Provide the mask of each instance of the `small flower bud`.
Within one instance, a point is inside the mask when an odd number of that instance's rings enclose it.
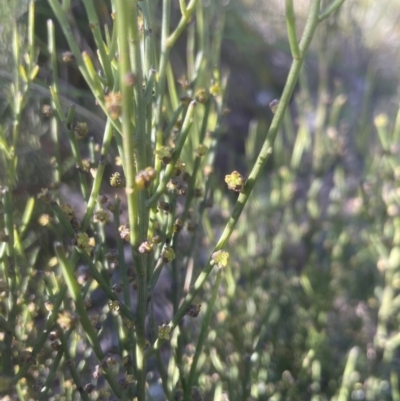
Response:
[[[107,196],[103,195],[100,195],[97,200],[99,204],[103,204],[107,203],[108,199]]]
[[[51,223],[52,219],[50,215],[47,214],[43,214],[39,217],[38,222],[41,226],[47,226]]]
[[[187,192],[187,186],[183,185],[179,185],[177,188],[177,192],[179,196],[186,196]]]
[[[164,263],[168,263],[175,259],[175,254],[173,248],[166,246],[163,251],[161,256]]]
[[[123,318],[123,323],[124,327],[125,327],[129,330],[135,330],[135,322],[132,320],[125,318]]]
[[[109,202],[110,203],[107,203],[106,207],[110,212],[114,213],[115,209],[115,205],[113,203]],[[120,211],[120,215],[121,213],[123,211]]]
[[[170,179],[167,185],[167,188],[172,191],[177,189],[177,187],[179,184],[179,183],[178,179],[173,178],[171,179]]]
[[[61,343],[58,341],[53,341],[51,344],[52,349],[56,351],[59,351],[61,348]]]
[[[83,159],[82,162],[81,170],[86,173],[91,171],[92,170],[96,170],[91,168],[91,161],[87,159]]]
[[[61,205],[61,209],[68,219],[70,220],[77,217],[76,216],[74,209],[68,204],[63,204],[65,205]]]
[[[106,366],[108,367],[115,366],[117,363],[116,359],[114,357],[110,356],[106,356],[105,361]]]
[[[274,115],[277,109],[279,104],[279,100],[275,99],[273,100],[269,103],[269,107]]]
[[[78,274],[77,279],[78,283],[83,286],[84,285],[86,284],[90,277],[90,276],[87,271],[85,273],[85,271]]]
[[[239,172],[235,171],[233,171],[230,175],[226,175],[225,177],[225,181],[227,184],[229,189],[233,190],[237,192],[241,192],[243,190],[244,182],[245,181],[243,177]]]
[[[20,356],[20,362],[22,363],[26,363],[30,365],[32,365],[36,364],[36,361],[32,354],[32,352],[28,350],[23,350]]]
[[[142,190],[149,187],[150,183],[154,180],[156,176],[156,172],[154,168],[148,166],[145,170],[141,171],[136,175],[135,180],[136,185],[139,190]]]
[[[195,150],[197,157],[201,157],[205,155],[208,151],[209,150],[207,146],[203,144],[200,144]]]
[[[168,202],[160,201],[158,205],[158,208],[161,210],[165,211],[166,213],[170,212],[171,208],[171,206]]]
[[[188,309],[186,313],[186,315],[190,316],[191,317],[197,317],[199,315],[201,307],[201,304],[191,304]]]
[[[94,379],[97,379],[101,377],[102,375],[102,369],[100,365],[96,365],[95,368],[95,369],[92,376],[93,376]]]
[[[62,59],[64,63],[68,63],[74,60],[75,58],[72,52],[68,51],[62,53]]]
[[[46,301],[45,302],[45,307],[47,311],[51,312],[53,310],[54,306],[53,302],[52,302],[48,300]]]
[[[158,326],[158,338],[160,339],[164,339],[169,340],[170,336],[170,334],[171,328],[165,323],[160,326]]]
[[[125,390],[131,387],[132,387],[133,383],[128,382],[126,378],[121,378],[118,382],[122,389],[126,389]]]
[[[202,104],[205,104],[207,102],[208,98],[208,94],[206,90],[204,89],[200,89],[196,92],[195,97],[196,101]]]
[[[75,135],[78,139],[82,139],[86,137],[88,132],[87,122],[78,122],[74,130]]]
[[[108,304],[109,309],[113,312],[114,312],[118,311],[120,307],[119,302],[120,301],[112,300],[114,301],[110,301]]]
[[[159,235],[155,235],[152,239],[152,242],[156,245],[160,244],[161,242],[161,237]]]
[[[87,233],[84,233],[80,232],[82,233],[77,233],[75,237],[76,243],[77,248],[83,250],[89,254],[94,246],[94,239],[89,237]]]
[[[110,183],[112,187],[120,188],[125,187],[125,180],[121,175],[119,172],[114,172],[110,178]]]
[[[77,317],[68,311],[64,310],[65,311],[59,312],[57,322],[60,327],[64,330],[68,330],[71,328],[75,327],[75,326],[77,322]]]
[[[94,213],[93,220],[96,223],[106,224],[110,221],[110,217],[109,213],[105,210],[101,209],[102,210],[98,210]]]
[[[144,241],[139,247],[139,252],[143,254],[144,253],[149,254],[153,251],[154,245],[149,241]]]
[[[118,118],[121,114],[122,110],[122,103],[121,94],[118,92],[110,92],[105,98],[105,105],[106,109],[109,113],[111,118],[114,120]]]
[[[128,242],[130,241],[130,231],[129,226],[125,225],[121,225],[118,229],[118,230],[120,234],[121,239]]]
[[[83,391],[88,394],[89,394],[95,389],[95,385],[91,384],[93,383],[89,383],[87,384],[83,387]]]
[[[52,109],[50,105],[44,104],[42,107],[42,113],[44,116],[44,117],[48,118],[52,116]]]
[[[59,331],[58,330],[54,330],[49,333],[49,339],[52,343],[53,342],[58,339],[59,339],[60,335]]]
[[[164,164],[167,164],[171,161],[172,155],[173,150],[168,146],[162,146],[153,153],[158,157],[158,158],[162,160]]]
[[[225,251],[220,250],[215,252],[212,255],[212,264],[215,265],[220,268],[226,267],[228,263],[229,257],[229,253]]]
[[[45,203],[49,204],[52,200],[51,194],[47,188],[42,188],[40,192],[37,196],[37,198]]]
[[[174,168],[174,175],[176,176],[180,176],[182,172],[183,171],[184,171],[186,164],[182,162],[179,160],[176,161]]]
[[[187,78],[187,77],[183,75],[183,76],[178,79],[177,81],[181,86],[184,90],[185,89],[189,88],[190,84],[190,83]]]
[[[213,84],[210,88],[210,92],[213,97],[217,96],[221,93],[221,89],[219,85],[220,84]]]
[[[181,218],[177,218],[174,223],[173,228],[174,233],[176,233],[180,232],[183,226],[183,220]]]

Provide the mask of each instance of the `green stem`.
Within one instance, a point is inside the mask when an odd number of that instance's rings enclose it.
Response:
[[[98,163],[96,174],[92,186],[91,193],[87,205],[86,212],[84,218],[82,222],[82,226],[86,228],[88,226],[93,213],[100,190],[103,179],[105,169],[106,165],[106,160],[113,135],[113,131],[112,126],[110,120],[107,120],[106,126],[104,131],[103,142]]]
[[[244,187],[242,192],[239,196],[236,204],[229,220],[215,248],[215,251],[222,249],[230,237],[254,186],[261,173],[266,162],[268,161],[272,154],[274,142],[285,113],[287,107],[298,79],[303,62],[304,56],[308,48],[317,25],[317,18],[320,2],[320,0],[312,0],[309,15],[300,44],[301,58],[293,60],[285,86],[278,107],[276,111],[262,148]]]
[[[151,138],[154,143],[156,143],[156,150],[162,146],[161,126],[162,110],[163,101],[167,72],[167,67],[170,48],[167,45],[167,41],[169,33],[170,17],[171,0],[163,0],[162,26],[161,27],[161,53],[158,71],[159,76],[156,94],[156,104],[154,118],[154,124]],[[159,169],[156,165],[156,170],[160,170]],[[158,165],[162,165],[160,161]]]
[[[279,103],[262,148],[244,187],[242,192],[239,196],[230,218],[214,249],[213,253],[223,248],[227,242],[234,229],[244,207],[257,180],[259,178],[266,163],[272,154],[274,141],[288,105],[299,76],[305,54],[309,46],[318,23],[318,14],[320,7],[320,0],[312,0],[306,24],[300,44],[301,57],[292,61],[291,68]],[[195,296],[204,283],[213,268],[211,257],[207,264],[202,271],[168,326],[172,330],[181,320],[186,313]],[[154,344],[154,349],[160,348],[163,339],[157,339]],[[153,349],[149,349],[146,353],[151,354]]]
[[[399,384],[398,372],[397,371],[393,369],[390,374],[390,381],[391,385],[392,397],[393,401],[400,401],[400,397]]]
[[[296,28],[295,17],[293,5],[293,0],[285,0],[286,14],[286,20],[288,35],[289,42],[293,59],[299,59],[301,55],[298,43]]]
[[[118,297],[111,289],[108,284],[100,273],[95,266],[88,255],[83,251],[79,252],[81,257],[88,266],[91,273],[93,277],[110,300],[114,301],[118,301],[119,305],[119,309],[124,317],[134,322],[135,317],[132,313],[129,307],[129,298],[128,303],[124,303],[120,302]]]
[[[65,356],[66,361],[72,362],[68,364],[70,373],[71,373],[72,378],[77,388],[81,388],[82,387],[81,380],[79,373],[75,364],[72,360],[70,349],[68,345],[68,339],[71,333],[70,331],[64,334],[61,330],[60,333],[60,338],[62,350]],[[88,395],[83,391],[82,392],[81,390],[80,395],[84,401],[89,401],[90,399]]]
[[[345,0],[336,0],[328,6],[327,5],[326,9],[321,12],[318,17],[318,22],[322,22],[323,20],[327,18],[334,12],[339,9],[342,4],[343,4]]]
[[[37,338],[35,344],[31,353],[32,358],[36,358],[39,353],[42,349],[46,341],[47,341],[49,332],[51,331],[58,317],[58,313],[62,303],[65,299],[67,291],[67,287],[63,286],[60,290],[53,304],[53,309],[49,314],[44,327],[41,332],[41,334]],[[17,384],[19,380],[24,377],[30,367],[29,363],[24,363],[20,369],[13,379],[13,383]],[[71,261],[76,263],[78,258],[76,257],[78,253],[72,254]]]
[[[175,164],[179,157],[193,122],[194,111],[196,105],[196,101],[192,101],[189,106],[186,114],[185,119],[174,150],[172,155],[171,160],[167,167],[163,177],[157,188],[155,192],[152,196],[147,202],[147,207],[151,207],[156,203],[163,193],[168,183],[172,176],[175,169]]]
[[[199,170],[202,161],[200,157],[197,157],[194,164],[192,173],[190,181],[188,185],[188,189],[186,197],[184,211],[182,217],[183,221],[186,221],[187,215],[193,199],[194,195],[194,191],[196,183],[197,174]],[[205,106],[204,114],[202,124],[200,131],[199,140],[199,144],[202,144],[205,138],[211,105],[211,99],[209,98]]]
[[[113,76],[110,62],[108,58],[99,25],[99,22],[93,0],[83,0],[84,5],[87,13],[91,30],[92,30],[101,63],[104,70],[105,76],[107,80],[107,86],[112,88],[113,84]]]
[[[118,120],[112,120],[106,107],[104,100],[104,96],[101,90],[101,85],[97,75],[89,72],[88,68],[91,64],[90,60],[86,56],[86,63],[79,47],[75,39],[71,28],[68,21],[67,14],[58,0],[48,0],[51,7],[62,29],[71,51],[75,58],[78,68],[92,92],[96,97],[98,103],[105,113],[111,120],[112,123],[118,132],[121,132],[121,128]]]
[[[80,287],[73,272],[72,266],[69,262],[65,254],[63,247],[58,243],[55,244],[55,249],[68,290],[74,301],[77,313],[79,317],[79,321],[99,361],[102,361],[104,357],[96,332],[92,325],[87,313],[83,298],[82,297]],[[121,397],[121,390],[114,377],[106,368],[104,374],[104,375],[116,396]]]
[[[197,364],[199,360],[202,350],[203,346],[208,335],[208,329],[211,319],[214,305],[215,305],[222,276],[222,269],[218,270],[211,298],[208,303],[206,312],[202,322],[200,334],[198,339],[195,353],[193,357],[192,365],[190,371],[187,388],[186,390],[190,391],[191,387],[195,384],[195,380]]]
[[[2,197],[3,197],[4,213],[5,233],[8,237],[7,248],[7,258],[5,261],[3,269],[5,274],[7,285],[8,286],[6,307],[7,313],[7,323],[10,327],[15,328],[17,313],[17,299],[18,293],[17,289],[16,264],[16,259],[14,243],[14,226],[12,202],[12,196],[9,190],[3,190]],[[13,371],[12,356],[12,344],[14,335],[14,331],[5,331],[3,342],[4,350],[8,351],[3,353],[2,364],[2,372],[6,372],[8,373]]]
[[[139,137],[145,140],[145,132],[140,132],[145,127],[144,120],[143,106],[141,83],[142,74],[141,69],[140,46],[137,23],[137,1],[129,2],[118,0],[114,3],[116,7],[117,29],[119,50],[119,68],[120,88],[123,101],[122,121],[123,162],[126,181],[126,192],[128,208],[130,235],[130,241],[137,274],[138,286],[136,332],[137,395],[140,401],[145,400],[146,396],[145,386],[146,382],[146,363],[143,352],[146,343],[145,334],[145,325],[147,298],[147,269],[143,258],[139,256],[138,249],[141,239],[147,235],[147,225],[146,216],[148,212],[144,210],[144,193],[137,193],[135,179],[137,169],[136,162],[144,168],[146,157],[142,150],[146,148],[145,142],[139,145]],[[132,73],[131,57],[132,57],[134,72],[140,80],[135,86],[135,94],[132,87],[125,78]],[[134,141],[134,131],[131,119],[136,114],[136,145]],[[136,111],[134,101],[134,93],[136,102]],[[135,153],[139,160],[135,161]],[[143,210],[144,214],[140,215]]]
[[[198,1],[199,0],[191,0],[186,8],[186,13],[182,15],[182,16],[178,25],[174,31],[168,38],[166,43],[169,48],[171,48],[175,43],[185,28],[189,21]]]
[[[347,401],[349,398],[352,385],[352,374],[355,370],[357,361],[360,351],[358,347],[354,347],[350,350],[347,361],[342,380],[342,384],[336,401]]]

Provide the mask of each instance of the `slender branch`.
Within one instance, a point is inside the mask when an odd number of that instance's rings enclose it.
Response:
[[[303,58],[293,60],[285,86],[279,103],[262,148],[244,187],[238,198],[229,220],[214,249],[213,253],[220,250],[224,247],[233,231],[246,203],[257,180],[260,176],[264,166],[271,156],[273,151],[273,145],[281,123],[298,79],[303,62]],[[172,330],[181,320],[184,316],[198,291],[203,285],[210,273],[213,267],[211,257],[174,316],[168,326]],[[318,13],[320,6],[320,0],[312,0],[306,24],[300,44],[300,50],[303,56],[307,50],[312,38],[318,23]],[[161,346],[163,339],[157,339],[154,344],[153,348],[146,352],[150,354]]]
[[[189,105],[181,131],[179,135],[178,140],[170,161],[162,179],[153,195],[147,202],[147,206],[150,207],[154,205],[163,193],[175,169],[175,164],[177,161],[181,152],[193,122],[194,109],[196,105],[196,101],[192,101]]]
[[[291,50],[292,56],[295,59],[299,59],[301,56],[297,38],[296,27],[295,17],[293,5],[293,0],[285,0],[286,14],[286,22],[289,42]]]
[[[91,323],[87,313],[81,293],[79,285],[73,273],[72,267],[67,258],[64,250],[60,243],[56,243],[55,248],[56,254],[58,258],[64,278],[68,288],[69,292],[74,300],[80,323],[99,361],[102,361],[104,357],[97,335]],[[118,397],[121,397],[121,391],[113,375],[109,372],[107,368],[104,368],[104,374],[111,388]]]
[[[192,14],[195,9],[198,0],[191,0],[187,7],[186,8],[186,13],[182,15],[182,16],[178,25],[171,35],[168,38],[167,43],[166,43],[168,48],[174,47],[173,46],[178,39],[188,23]]]
[[[90,27],[93,33],[101,64],[104,70],[105,76],[107,80],[107,86],[112,88],[114,80],[111,67],[111,63],[106,52],[105,46],[100,29],[98,17],[92,0],[83,0],[84,5],[88,16],[89,22]]]
[[[345,0],[336,0],[328,6],[327,7],[327,8],[320,13],[318,17],[318,21],[320,22],[327,18],[334,12],[339,9],[342,4],[343,4]]]
[[[101,85],[98,76],[95,74],[90,74],[87,68],[90,64],[88,59],[86,57],[86,65],[83,56],[79,47],[74,37],[65,12],[58,0],[48,0],[57,19],[61,26],[71,51],[75,58],[78,68],[94,95],[96,95],[96,100],[105,113],[111,120],[115,128],[116,128],[119,133],[121,130],[118,120],[112,119],[106,107],[103,94],[98,92]]]

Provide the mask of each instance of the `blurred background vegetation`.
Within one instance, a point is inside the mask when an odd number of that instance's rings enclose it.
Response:
[[[207,400],[214,394],[223,394],[229,400],[400,400],[399,312],[400,308],[400,120],[397,115],[399,106],[400,30],[400,3],[395,0],[347,0],[337,15],[319,28],[281,131],[276,141],[273,158],[266,168],[264,180],[258,184],[230,242],[231,264],[225,274],[199,373],[199,383]],[[235,169],[245,175],[254,161],[272,116],[267,104],[281,93],[290,64],[290,51],[287,43],[283,1],[225,0],[228,10],[222,54],[223,67],[230,71],[228,105],[231,111],[220,148],[216,167],[221,177]],[[18,173],[21,193],[35,193],[48,182],[49,151],[42,140],[48,128],[41,114],[41,108],[47,97],[43,91],[34,86],[26,110],[20,151],[24,158]],[[2,125],[8,123],[7,87],[13,66],[11,48],[13,18],[17,19],[22,41],[27,1],[0,0],[0,117]],[[214,242],[219,220],[229,215],[231,200],[221,185],[215,191],[214,210],[204,217],[205,233],[201,245],[205,247]],[[64,94],[89,108],[83,89],[70,74],[65,79]],[[303,25],[309,1],[295,1],[299,31]],[[46,88],[45,66],[36,85]],[[209,287],[199,297],[206,305]],[[46,10],[44,2],[38,2],[38,13]]]

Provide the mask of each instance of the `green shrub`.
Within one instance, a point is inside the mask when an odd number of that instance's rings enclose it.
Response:
[[[255,127],[248,140],[247,149],[261,149],[249,158],[254,161],[247,178],[235,171],[225,177],[228,188],[239,194],[235,205],[221,228],[207,209],[211,201],[226,201],[212,174],[218,140],[223,131],[227,76],[219,64],[226,6],[181,0],[178,21],[171,22],[171,0],[164,0],[161,13],[151,1],[129,2],[111,1],[113,25],[101,26],[95,1],[83,0],[96,51],[80,48],[68,1],[48,0],[68,42],[70,53],[63,53],[64,61],[76,64],[98,108],[81,107],[62,97],[57,71],[60,67],[53,23],[48,21],[49,51],[53,77],[50,89],[51,107],[45,107],[54,154],[50,161],[51,184],[36,197],[28,197],[21,214],[16,204],[17,172],[24,166],[20,151],[22,117],[38,71],[34,38],[34,2],[30,3],[27,51],[23,58],[16,29],[14,36],[14,83],[10,87],[12,125],[2,124],[0,141],[5,178],[2,196],[3,212],[0,254],[3,305],[0,323],[3,336],[2,391],[22,399],[151,399],[162,384],[160,399],[221,399],[223,391],[229,399],[328,399],[346,400],[354,386],[372,381],[379,387],[387,376],[392,381],[386,392],[396,398],[397,370],[389,368],[399,337],[392,332],[397,292],[397,225],[395,179],[380,199],[377,192],[361,185],[358,196],[371,196],[362,213],[347,220],[338,211],[345,206],[343,171],[334,165],[334,179],[339,195],[326,206],[319,203],[322,176],[335,161],[338,143],[323,141],[327,122],[336,129],[342,105],[339,95],[329,111],[321,97],[315,107],[321,117],[312,143],[304,111],[299,103],[299,131],[288,147],[277,134],[283,120],[287,137],[295,125],[286,111],[316,27],[344,2],[334,0],[324,10],[319,0],[312,0],[302,39],[298,41],[292,1],[285,1],[288,36],[293,61],[281,98],[270,106],[275,115],[264,138]],[[368,260],[380,255],[385,284],[378,288],[369,282],[364,301],[379,304],[379,322],[374,351],[384,355],[376,377],[367,368],[356,373],[360,327],[369,317],[346,320],[346,336],[338,335],[331,305],[342,295],[343,283],[360,292],[359,276],[374,281],[377,274]],[[259,223],[259,235],[272,245],[266,250],[258,250],[255,230],[250,234],[248,225],[239,224],[234,237],[244,245],[236,262],[229,258],[228,243],[252,191],[272,153],[276,167],[263,196],[267,200],[266,219],[246,214]],[[398,170],[389,145],[395,139],[382,120],[377,121],[384,157],[370,163],[372,173],[379,167],[383,179],[395,178]],[[306,197],[295,199],[293,189],[302,164],[308,157],[314,176]],[[156,312],[157,297],[168,295],[173,314],[169,321],[161,322]],[[183,77],[172,60],[171,52],[181,39],[186,49]],[[206,260],[198,245],[203,226],[210,241],[217,231],[221,232]],[[91,129],[88,115],[95,121],[105,118],[101,144],[87,137]],[[160,295],[155,289],[168,265],[171,271],[171,291]],[[71,164],[80,172],[68,184],[71,190],[62,196],[60,184],[67,183]],[[367,271],[346,271],[346,263],[366,263]],[[53,249],[43,251],[40,243],[43,230],[51,240]],[[106,330],[110,330],[116,346],[104,348]],[[65,133],[72,158],[64,158],[62,152]],[[78,190],[83,212],[71,206],[77,197],[73,190]],[[342,365],[344,354],[351,347],[346,369]],[[380,189],[374,175],[365,180]],[[107,200],[103,192],[111,192],[116,198]],[[115,247],[107,236],[113,235]],[[220,286],[223,277],[228,285]],[[195,322],[200,313],[201,325]]]

